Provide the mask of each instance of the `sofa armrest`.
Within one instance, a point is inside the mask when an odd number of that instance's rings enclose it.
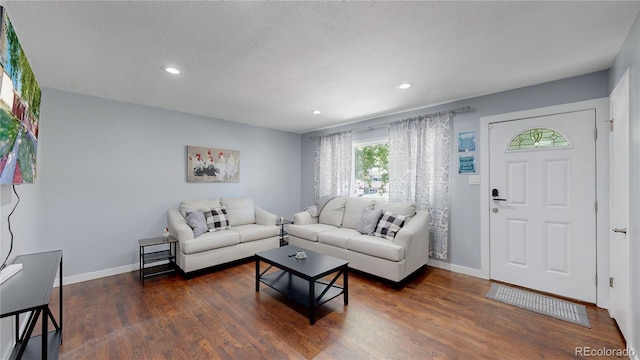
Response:
[[[308,211],[304,211],[294,214],[294,224],[297,225],[304,225],[309,224],[318,223],[318,218],[317,216],[313,217],[311,215]]]
[[[277,215],[271,213],[257,206],[255,206],[255,214],[256,224],[261,225],[267,226],[271,226],[276,225],[277,219]]]
[[[429,256],[429,216],[427,211],[417,211],[415,215],[396,235],[394,242],[402,246],[405,250],[405,257],[407,261],[407,268],[412,271],[427,263]]]
[[[169,209],[167,215],[167,222],[170,234],[180,241],[190,240],[194,238],[194,234],[192,228],[187,224],[186,220],[179,211],[178,209]]]

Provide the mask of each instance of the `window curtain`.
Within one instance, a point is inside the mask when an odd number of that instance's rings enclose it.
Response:
[[[450,123],[451,113],[446,112],[425,116],[420,116],[390,123],[389,128],[389,191],[390,201],[401,202],[414,202],[419,210],[427,210],[429,215],[430,256],[441,259],[447,259],[449,218],[449,174],[451,150],[451,134]]]
[[[342,196],[349,196],[351,187],[353,159],[352,137],[351,130],[337,133],[320,136],[316,138],[315,148],[314,181],[314,194],[316,202],[323,196],[329,195]]]

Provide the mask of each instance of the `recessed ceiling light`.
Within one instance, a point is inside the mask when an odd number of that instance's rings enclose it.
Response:
[[[170,67],[165,67],[164,70],[169,73],[175,75],[180,74],[180,70],[176,68]]]
[[[411,83],[403,83],[397,86],[398,89],[402,89],[402,90],[410,88],[413,84]]]
[[[321,111],[317,110],[313,110],[312,113],[312,114],[317,115],[321,114]]]

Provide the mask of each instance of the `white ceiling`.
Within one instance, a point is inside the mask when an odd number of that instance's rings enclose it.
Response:
[[[640,2],[499,2],[131,2],[3,1],[41,86],[298,133],[455,100],[566,78],[609,68],[640,8]],[[183,70],[180,76],[168,75],[161,68],[171,65]],[[407,90],[395,89],[401,82],[411,82],[415,85]],[[322,115],[312,115],[314,109],[322,110]]]

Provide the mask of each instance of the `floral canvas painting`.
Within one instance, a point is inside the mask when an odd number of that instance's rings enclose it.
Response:
[[[240,151],[224,149],[191,146],[187,146],[187,182],[192,183],[201,183],[216,182],[235,183],[239,182],[240,176]]]

